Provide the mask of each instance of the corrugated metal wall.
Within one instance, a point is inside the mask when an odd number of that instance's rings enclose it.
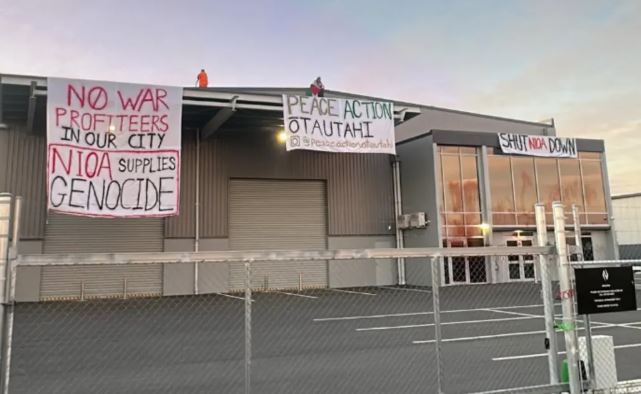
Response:
[[[67,266],[49,266],[43,267],[41,276],[40,299],[44,301],[68,299],[81,299],[123,297],[158,296],[162,294],[162,282],[163,278],[162,264],[140,264],[135,265]]]
[[[83,217],[51,213],[46,228],[44,247],[44,254],[71,253],[161,252],[163,248],[163,218],[120,218],[116,219]]]
[[[24,197],[23,204],[21,228],[21,237],[25,239],[43,238],[46,218],[46,143],[44,135],[29,134],[20,126],[10,125],[9,130],[0,130],[0,191],[13,193]]]
[[[327,248],[327,211],[325,181],[242,180],[234,179],[230,183],[230,247],[235,250],[268,250],[301,249],[319,250]],[[279,262],[257,261],[252,264],[252,284],[253,288],[286,289],[294,289],[300,286],[327,288],[328,280],[327,261],[287,261]],[[231,289],[240,290],[244,287],[245,272],[243,263],[230,263],[229,284]]]
[[[392,173],[388,155],[339,154],[305,151],[286,152],[283,145],[276,142],[273,133],[254,131],[220,135],[201,143],[200,192],[200,234],[201,238],[228,238],[228,179],[233,178],[313,179],[327,180],[328,224],[329,235],[381,235],[394,233],[386,227],[393,224],[393,204]],[[0,190],[22,195],[25,199],[21,232],[24,239],[44,239],[46,215],[46,139],[44,135],[29,135],[21,128],[12,127],[7,131],[0,131],[0,153],[7,152],[0,157]],[[184,132],[181,177],[181,216],[166,219],[165,236],[171,238],[194,238],[195,152],[195,142],[194,133]]]
[[[233,178],[247,178],[327,180],[328,228],[329,235],[385,235],[394,233],[387,227],[394,224],[392,174],[389,155],[339,154],[305,151],[286,152],[284,146],[276,142],[274,133],[254,131],[223,134],[201,143],[200,194],[200,237],[205,238],[228,237],[228,179]],[[181,177],[181,216],[166,220],[165,237],[194,237],[193,220],[193,209],[194,169],[189,167],[195,164],[187,158],[195,142],[183,136],[183,169]]]

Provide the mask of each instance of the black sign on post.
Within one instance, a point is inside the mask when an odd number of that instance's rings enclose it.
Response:
[[[590,314],[616,312],[634,310],[637,308],[635,287],[633,270],[631,266],[626,267],[615,267],[587,268],[575,269],[576,288],[577,292],[578,314]]]

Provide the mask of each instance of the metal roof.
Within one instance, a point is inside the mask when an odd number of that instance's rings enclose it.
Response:
[[[188,87],[183,89],[183,128],[196,128],[211,127],[212,123],[216,124],[212,132],[224,125],[224,130],[274,129],[282,127],[283,97],[284,93],[304,95],[306,88],[200,88]],[[0,93],[2,113],[0,119],[6,121],[27,119],[29,129],[33,129],[33,123],[39,125],[44,121],[46,102],[43,98],[47,96],[47,81],[46,77],[13,75],[0,75]],[[421,106],[398,102],[394,102],[394,114],[397,124],[420,114]],[[340,97],[367,98],[365,96],[329,91],[327,97]]]

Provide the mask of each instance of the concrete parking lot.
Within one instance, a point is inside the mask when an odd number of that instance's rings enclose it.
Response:
[[[157,393],[244,392],[244,302],[237,294],[145,299],[19,304],[16,311],[11,393]],[[262,292],[253,294],[252,313],[252,391],[259,393],[344,393],[435,392],[437,383],[432,294],[429,288],[376,287],[334,290],[330,289],[295,292]],[[445,392],[466,392],[544,384],[548,382],[541,300],[538,285],[531,283],[447,287],[441,289],[443,374],[442,383]],[[641,378],[641,311],[593,316],[593,335],[613,335],[619,381]],[[562,336],[559,332],[560,351],[564,350]]]

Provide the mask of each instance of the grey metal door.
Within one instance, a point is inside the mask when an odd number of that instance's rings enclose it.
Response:
[[[115,219],[91,218],[57,214],[49,214],[45,232],[44,249],[45,254],[144,252],[161,252],[163,247],[163,220],[158,218]],[[162,291],[162,264],[146,264],[119,266],[112,265],[90,266],[47,266],[42,268],[40,288],[40,298],[44,300],[108,297],[160,295]]]
[[[327,249],[327,208],[325,182],[321,181],[232,179],[229,188],[229,226],[230,248],[236,250]],[[252,269],[252,286],[256,288],[278,289],[297,288],[301,280],[303,287],[327,287],[328,280],[327,261],[281,262],[263,262],[253,262]],[[244,287],[244,277],[243,264],[230,264],[230,288],[238,290]]]

